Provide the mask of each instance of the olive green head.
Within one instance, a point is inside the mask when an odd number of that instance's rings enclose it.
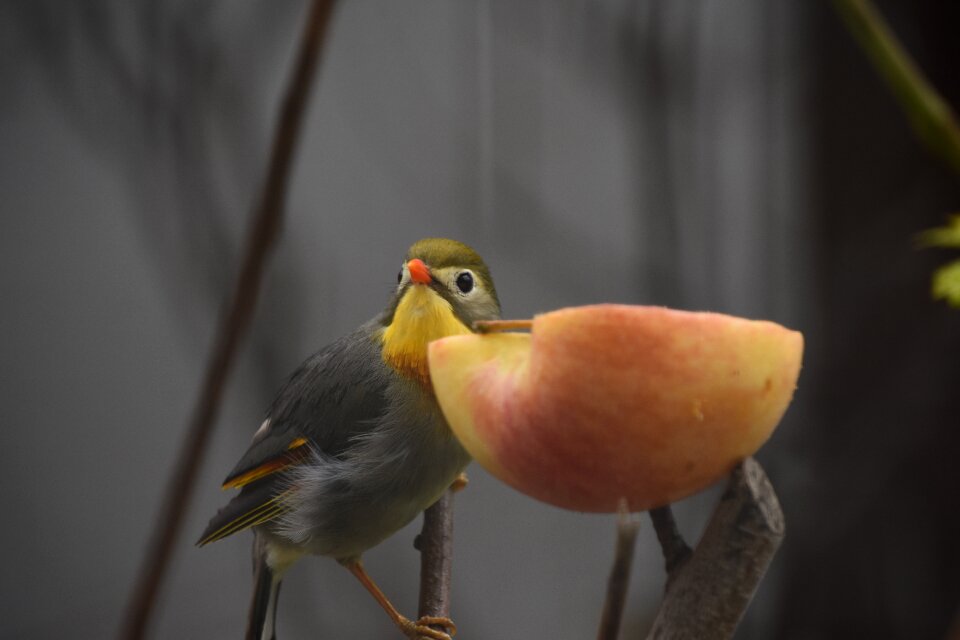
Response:
[[[487,320],[500,318],[500,304],[489,268],[478,253],[469,246],[456,240],[441,238],[427,238],[418,241],[409,248],[398,275],[398,287],[388,307],[385,318],[386,324],[390,324],[400,302],[406,294],[418,285],[424,285],[449,304],[456,318],[469,328],[476,320]]]
[[[426,347],[431,341],[473,331],[473,323],[479,320],[492,320],[500,317],[500,306],[488,267],[476,252],[467,245],[453,240],[429,238],[417,242],[409,250],[399,272],[397,288],[382,318],[383,359],[401,374],[429,383]]]

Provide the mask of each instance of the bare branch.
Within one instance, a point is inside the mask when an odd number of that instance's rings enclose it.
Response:
[[[425,511],[422,529],[415,541],[415,546],[421,553],[421,572],[418,617],[449,617],[451,592],[453,542],[453,490],[447,490],[439,500]]]
[[[618,637],[628,588],[636,540],[640,527],[640,521],[628,512],[626,502],[622,500],[618,516],[617,536],[614,561],[608,581],[607,593],[597,640],[614,640]]]
[[[225,386],[239,346],[249,326],[256,304],[267,259],[280,230],[291,163],[317,62],[335,0],[315,0],[310,9],[293,73],[284,98],[276,128],[264,188],[247,236],[245,252],[229,304],[222,314],[193,416],[178,457],[156,522],[155,535],[146,551],[144,563],[127,606],[120,637],[129,640],[142,638],[149,622],[155,600],[169,563],[210,437]]]
[[[702,538],[693,554],[670,574],[665,595],[647,640],[722,640],[732,636],[784,535],[783,514],[773,489],[759,464],[749,457],[733,471],[729,485],[712,517]],[[665,545],[665,555],[670,556]]]

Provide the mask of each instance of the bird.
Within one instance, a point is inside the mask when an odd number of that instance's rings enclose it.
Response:
[[[278,595],[283,575],[298,559],[310,555],[331,557],[349,570],[366,588],[406,636],[449,640],[456,628],[448,618],[425,617],[414,621],[400,614],[366,572],[360,556],[399,530],[436,501],[458,478],[471,459],[448,426],[433,393],[427,361],[427,345],[434,339],[474,332],[476,323],[500,318],[500,304],[490,272],[480,255],[465,243],[445,238],[424,238],[410,246],[397,277],[397,285],[383,312],[309,357],[286,380],[268,410],[249,447],[223,482],[223,489],[241,489],[212,519],[197,543],[200,547],[247,529],[254,529],[254,584],[246,640],[275,640]]]

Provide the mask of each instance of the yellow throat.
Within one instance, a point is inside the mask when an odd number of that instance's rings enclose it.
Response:
[[[422,383],[429,385],[429,374],[427,360],[427,346],[429,342],[447,336],[471,333],[470,331],[454,314],[450,303],[424,285],[413,285],[406,291],[396,309],[391,324],[383,330],[383,360],[403,375],[417,379]]]

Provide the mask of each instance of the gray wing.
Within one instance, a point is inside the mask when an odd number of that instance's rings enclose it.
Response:
[[[393,373],[382,360],[376,332],[381,326],[377,318],[312,355],[294,372],[281,389],[267,413],[268,423],[262,433],[258,433],[250,447],[224,481],[225,486],[261,468],[266,472],[257,477],[272,473],[277,461],[295,462],[295,451],[318,451],[330,457],[339,457],[347,450],[353,438],[370,429],[386,408],[385,390]]]
[[[265,426],[256,435],[250,447],[224,481],[224,487],[240,487],[241,491],[212,518],[198,542],[201,546],[276,518],[288,508],[282,496],[291,489],[284,486],[279,472],[304,460],[315,451],[331,457],[339,457],[350,447],[353,439],[371,429],[386,409],[385,391],[393,373],[383,362],[375,332],[383,325],[375,319],[311,356],[287,380],[269,409]]]

